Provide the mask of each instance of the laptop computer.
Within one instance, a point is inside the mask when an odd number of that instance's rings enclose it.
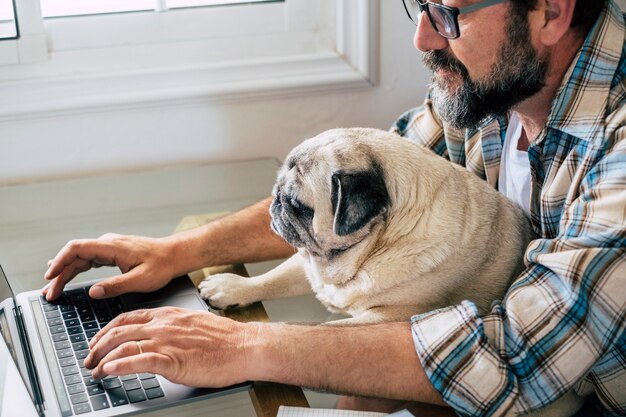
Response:
[[[146,373],[94,380],[82,362],[88,352],[87,343],[99,329],[120,313],[137,309],[165,306],[174,306],[203,311],[210,311],[187,276],[174,279],[164,289],[148,294],[129,294],[105,300],[93,300],[88,295],[88,289],[97,281],[68,285],[59,299],[49,303],[37,290],[14,295],[0,265],[0,401],[1,416],[28,415],[29,410],[42,417],[66,417],[80,415],[99,417],[134,414],[251,389],[252,384],[248,382],[220,389],[193,388],[173,383],[160,376]],[[28,405],[21,400],[19,396],[28,398]],[[5,410],[15,410],[6,415]]]

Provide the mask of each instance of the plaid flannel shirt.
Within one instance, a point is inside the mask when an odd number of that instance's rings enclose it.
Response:
[[[626,139],[626,61],[624,15],[614,1],[610,0],[569,69],[552,105],[547,125],[528,151],[532,175],[531,222],[539,238],[531,242],[525,253],[525,270],[515,281],[502,300],[495,302],[489,314],[479,318],[475,305],[471,301],[414,317],[411,321],[414,344],[426,374],[447,403],[459,414],[471,416],[524,414],[549,404],[572,389],[581,394],[595,393],[605,414],[626,414]],[[478,130],[456,130],[440,121],[427,98],[424,106],[405,113],[393,126],[392,130],[430,148],[437,153],[475,173],[493,186],[497,186],[500,158],[508,121],[505,116],[485,122]]]

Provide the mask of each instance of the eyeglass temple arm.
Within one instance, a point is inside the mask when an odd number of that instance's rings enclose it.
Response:
[[[472,5],[464,7],[458,9],[460,14],[472,12],[480,9],[501,3],[508,0],[486,0],[486,1]]]

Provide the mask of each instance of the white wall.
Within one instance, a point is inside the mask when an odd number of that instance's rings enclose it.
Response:
[[[370,90],[327,93],[308,93],[302,96],[223,103],[209,102],[154,108],[104,112],[24,120],[0,121],[0,184],[13,184],[57,178],[82,176],[115,171],[132,171],[179,164],[237,161],[269,157],[283,159],[289,150],[303,139],[326,129],[341,126],[366,126],[386,129],[402,111],[422,102],[429,76],[412,45],[413,27],[406,17],[399,2],[385,0],[380,5],[380,83]],[[626,0],[619,0],[624,10]]]
[[[255,100],[225,103],[205,102],[175,106],[104,112],[0,122],[0,184],[11,184],[116,171],[138,170],[169,165],[247,160],[265,157],[284,158],[288,151],[303,139],[326,129],[341,126],[367,126],[387,129],[401,112],[422,102],[429,76],[421,65],[419,56],[412,46],[413,26],[406,17],[400,3],[383,1],[381,5],[380,52],[381,59],[379,85],[369,90],[310,94],[266,100]]]

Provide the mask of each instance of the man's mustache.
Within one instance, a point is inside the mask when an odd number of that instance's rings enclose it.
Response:
[[[458,73],[466,78],[469,74],[465,66],[448,52],[444,50],[432,50],[423,53],[422,58],[425,65],[433,72],[440,70],[444,70]]]

